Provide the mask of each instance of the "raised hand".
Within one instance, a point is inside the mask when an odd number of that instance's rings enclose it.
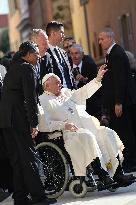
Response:
[[[104,75],[107,71],[109,69],[106,69],[107,65],[105,64],[104,64],[101,66],[100,67],[97,74],[96,79],[99,83],[102,79]]]

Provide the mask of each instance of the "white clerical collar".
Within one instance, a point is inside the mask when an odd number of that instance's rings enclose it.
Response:
[[[61,103],[66,99],[68,98],[64,95],[63,96],[61,91],[61,94],[58,96],[57,96],[54,94],[48,91],[44,91],[44,92],[46,95],[55,97],[56,100],[60,103]]]
[[[45,94],[51,96],[60,97],[62,94],[62,90],[64,89],[62,89],[60,94],[61,95],[57,96],[55,94],[48,91],[44,91]]]
[[[50,96],[54,96],[56,95],[48,91],[44,91],[45,94]]]
[[[110,53],[113,47],[116,43],[114,42],[109,48],[107,51],[107,54],[111,54]]]

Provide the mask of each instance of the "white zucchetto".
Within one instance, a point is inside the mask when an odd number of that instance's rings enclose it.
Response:
[[[52,77],[60,78],[58,76],[53,73],[49,73],[45,75],[42,80],[42,86],[50,77],[54,76]]]

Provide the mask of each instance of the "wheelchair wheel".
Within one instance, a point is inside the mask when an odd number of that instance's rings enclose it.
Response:
[[[70,183],[69,190],[72,194],[73,196],[77,198],[81,198],[85,196],[87,192],[87,186],[85,182],[83,181],[81,185],[80,180],[76,179],[78,180],[75,180]]]
[[[41,162],[39,165],[39,171],[42,182],[44,186],[46,195],[50,198],[56,198],[60,196],[65,190],[69,179],[69,173],[68,164],[66,159],[60,148],[56,145],[51,142],[43,142],[38,145],[37,144],[36,150],[37,150],[40,157]]]

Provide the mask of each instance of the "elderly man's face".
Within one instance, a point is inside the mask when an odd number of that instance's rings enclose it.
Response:
[[[46,86],[46,90],[54,94],[54,95],[59,96],[61,92],[61,86],[62,88],[61,80],[59,78],[55,77],[51,77],[48,82]]]
[[[34,40],[34,42],[38,45],[39,49],[39,50],[41,57],[44,56],[46,51],[48,47],[49,42],[48,39],[48,35],[47,37],[46,33],[42,32],[40,32]]]
[[[101,32],[99,35],[99,43],[101,46],[103,50],[108,50],[109,47],[110,49],[111,44],[112,46],[113,40],[113,39],[104,32]]]
[[[77,48],[70,48],[70,55],[72,59],[73,64],[77,65],[77,67],[80,63],[83,57],[83,52],[79,51],[81,50]]]

